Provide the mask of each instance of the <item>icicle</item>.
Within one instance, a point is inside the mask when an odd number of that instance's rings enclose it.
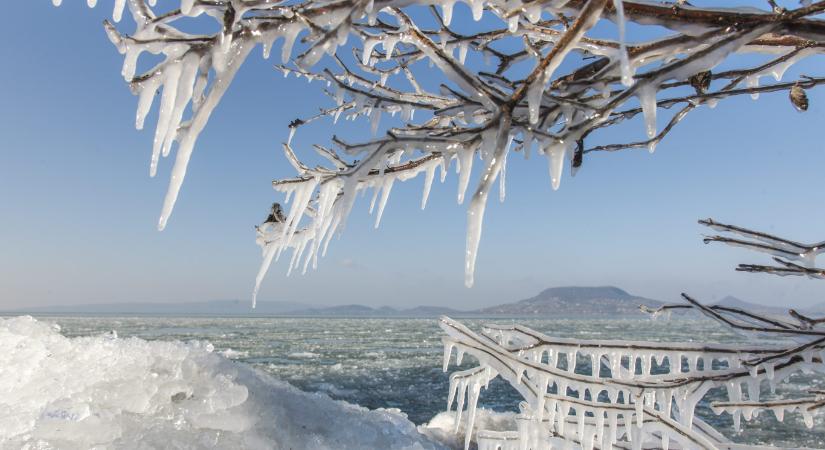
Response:
[[[538,388],[537,393],[537,405],[535,411],[535,419],[537,426],[537,428],[541,426],[545,410],[545,403],[547,391],[549,383],[549,376],[543,375],[539,377],[537,385]]]
[[[594,354],[596,353],[592,353],[590,354],[591,362],[591,375],[592,375],[594,379],[599,379],[600,359],[600,355]]]
[[[549,167],[551,182],[552,190],[558,190],[561,180],[564,164],[565,157],[569,146],[565,144],[565,141],[559,140],[550,145],[545,151],[549,161]]]
[[[455,427],[454,432],[457,433],[460,428],[461,417],[465,402],[464,402],[466,394],[468,388],[465,380],[462,380],[457,383],[457,391],[458,395],[456,405],[456,412]]]
[[[739,402],[741,399],[741,388],[738,383],[734,382],[730,382],[726,384],[728,397],[729,401],[734,402]],[[734,429],[738,432],[741,428],[741,412],[737,409],[732,413],[733,417],[734,425]]]
[[[182,68],[180,63],[175,63],[167,66],[162,74],[163,78],[163,93],[161,99],[157,125],[153,145],[150,167],[150,176],[154,177],[156,173],[158,161],[167,131],[171,124],[172,115],[178,90],[177,88],[181,73]]]
[[[509,154],[509,150],[507,150],[506,150],[503,158],[500,172],[499,185],[499,201],[503,203],[505,201],[506,193],[506,176],[507,158]],[[512,142],[513,136],[510,136],[510,142]],[[508,141],[507,149],[510,147],[510,143]],[[540,353],[539,355],[539,361],[540,359]]]
[[[467,187],[468,187],[470,176],[472,171],[473,157],[475,153],[475,147],[462,146],[458,149],[457,154],[458,157],[456,169],[459,174],[458,185],[458,203],[461,204],[463,203]],[[444,172],[442,172],[442,183],[444,176]]]
[[[759,75],[758,74],[754,75],[750,75],[745,78],[745,83],[748,88],[757,88],[760,86]],[[754,100],[758,100],[759,96],[759,92],[750,93],[750,97]]]
[[[302,29],[301,25],[294,23],[288,23],[290,24],[284,25],[283,34],[284,41],[282,45],[281,61],[285,64],[288,62],[291,56],[294,43],[298,35]]]
[[[536,124],[539,119],[542,96],[544,91],[545,78],[540,74],[528,87],[527,93],[527,97],[529,117],[529,122],[532,124]]]
[[[643,407],[644,409],[643,391],[636,396],[635,395],[634,400],[636,411],[636,423],[638,428],[642,427],[644,422]]]
[[[435,175],[436,165],[431,165],[427,167],[425,173],[425,177],[424,186],[421,203],[421,210],[425,209],[431,189]]]
[[[775,375],[774,368],[774,363],[772,362],[768,362],[763,364],[763,368],[764,368],[766,374],[766,378],[769,380],[773,380]]]
[[[599,444],[602,448],[606,447],[604,444],[605,435],[604,431],[605,425],[605,418],[604,413],[601,409],[597,409],[595,412],[594,410],[596,422],[595,426],[596,430],[596,436],[594,437],[594,441]]]
[[[782,80],[785,72],[798,61],[805,58],[812,53],[811,48],[800,50],[796,55],[782,62],[775,65],[770,69],[768,69],[770,74],[772,75],[777,82]]]
[[[135,128],[139,130],[143,129],[146,116],[150,110],[160,84],[160,80],[155,78],[150,78],[139,84],[138,104],[136,114]]]
[[[181,73],[177,88],[174,104],[167,128],[163,140],[162,154],[164,157],[168,156],[172,145],[177,136],[178,127],[181,123],[184,111],[186,107],[191,101],[199,65],[199,57],[194,53],[190,53],[186,55],[181,63]]]
[[[171,176],[169,186],[158,223],[158,229],[163,231],[176,202],[197,137],[204,128],[209,117],[232,81],[238,69],[248,55],[251,47],[242,43],[238,43],[232,62],[222,75],[215,80],[207,97],[187,125],[186,131],[182,134]]]
[[[609,410],[608,415],[609,436],[608,439],[609,445],[613,445],[617,442],[618,426],[618,413]]]
[[[385,50],[385,60],[389,61],[391,59],[393,51],[398,41],[398,37],[391,35],[387,35],[383,42],[383,46]]]
[[[632,431],[633,427],[633,414],[629,412],[623,413],[624,425],[624,435],[628,442],[633,443],[633,435]]]
[[[529,3],[524,9],[524,13],[528,20],[533,24],[539,21],[541,17],[541,5],[534,3]]]
[[[615,353],[616,352],[610,354],[610,365],[611,377],[617,379],[622,379],[621,372],[621,354]],[[615,403],[615,400],[611,400],[612,403]]]
[[[266,246],[266,248],[263,259],[256,278],[252,296],[252,308],[256,309],[256,299],[262,282],[266,274],[277,251],[277,246],[273,243]]]
[[[449,26],[451,22],[454,4],[454,0],[447,0],[440,3],[442,10],[443,21],[446,26]]]
[[[638,89],[637,95],[643,112],[645,123],[647,136],[650,140],[655,137],[657,133],[656,116],[657,111],[656,92],[656,87],[646,85]]]
[[[114,3],[113,15],[112,15],[114,22],[119,23],[122,18],[122,14],[125,6],[126,0],[115,0]]]
[[[570,403],[566,401],[562,401],[560,406],[561,406],[558,416],[557,434],[564,436],[564,432],[567,418],[569,414],[570,410]]]
[[[465,450],[468,450],[474,426],[477,404],[480,391],[480,384],[475,380],[469,389],[468,410],[468,415],[465,433]]]
[[[782,422],[783,422],[784,416],[784,407],[782,406],[776,406],[778,407],[773,407],[772,410],[774,414],[776,417],[777,421]]]
[[[583,443],[584,439],[584,433],[586,422],[585,413],[584,408],[580,407],[573,407],[576,414],[577,424],[577,435],[579,440]]]
[[[570,352],[566,353],[566,364],[567,364],[566,368],[567,372],[572,373],[574,373],[576,367],[577,359],[577,351],[572,351],[574,352]]]
[[[483,14],[484,8],[484,0],[469,0],[472,12],[472,16],[475,21],[481,20]]]
[[[507,22],[508,24],[508,31],[511,33],[516,33],[519,27],[519,15],[515,14],[510,17],[509,17]]]
[[[813,419],[813,415],[812,412],[803,407],[802,409],[802,413],[805,425],[810,429],[813,428],[814,423]]]
[[[619,31],[619,54],[621,73],[621,81],[624,86],[629,87],[633,84],[633,75],[630,64],[627,51],[625,38],[626,30],[625,31],[626,24],[625,20],[622,0],[613,0],[614,8],[615,6],[617,24]]]
[[[747,381],[748,391],[748,400],[755,402],[759,402],[759,379],[752,378]]]
[[[481,153],[491,155],[485,160],[486,166],[480,180],[467,211],[467,226],[465,260],[465,286],[472,287],[474,280],[474,271],[478,247],[481,235],[483,217],[490,188],[498,176],[506,153],[510,135],[509,130],[510,124],[508,115],[501,118],[497,129],[486,131],[482,137],[482,146]],[[469,169],[462,166],[462,176],[468,175]]]
[[[466,60],[466,58],[468,51],[468,44],[464,42],[462,42],[458,44],[459,57],[459,63],[464,64]]]
[[[452,351],[454,345],[451,341],[450,343],[445,343],[444,347],[443,364],[443,372],[447,372]],[[449,404],[451,404],[451,400],[448,404],[448,411],[449,409]]]
[[[262,57],[267,60],[270,58],[271,53],[271,49],[274,43],[274,41],[269,39],[265,39],[262,43]]]

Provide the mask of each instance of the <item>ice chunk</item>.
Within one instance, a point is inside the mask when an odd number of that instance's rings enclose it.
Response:
[[[112,335],[70,338],[60,335],[58,327],[25,316],[0,320],[0,443],[3,448],[58,448],[62,449],[113,448],[126,449],[149,448],[200,448],[204,446],[221,449],[258,448],[362,449],[369,448],[442,449],[443,445],[424,435],[402,414],[388,410],[371,410],[331,399],[324,394],[308,394],[253,369],[213,353],[211,345],[199,342],[182,343],[118,338]]]

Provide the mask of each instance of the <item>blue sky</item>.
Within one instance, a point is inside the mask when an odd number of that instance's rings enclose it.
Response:
[[[425,212],[418,207],[423,179],[395,185],[379,230],[373,230],[367,202],[357,204],[343,236],[334,242],[316,272],[286,277],[285,263],[274,265],[261,291],[261,299],[327,304],[358,303],[395,306],[433,304],[470,308],[521,299],[549,286],[614,284],[638,295],[674,301],[683,290],[708,301],[729,295],[773,305],[801,305],[825,301],[825,283],[736,273],[733,269],[738,262],[766,262],[767,258],[736,249],[703,245],[697,219],[708,217],[773,232],[802,241],[825,240],[823,207],[825,153],[819,131],[823,125],[825,93],[809,91],[811,106],[806,114],[795,113],[784,93],[763,96],[755,104],[748,96],[696,111],[650,155],[644,150],[590,156],[574,179],[566,173],[559,191],[551,191],[545,159],[510,157],[506,202],[491,201],[487,210],[474,288],[463,288],[465,207],[455,204],[456,177],[435,185]],[[311,115],[325,100],[317,87],[295,78],[284,79],[256,52],[250,56],[198,142],[176,209],[165,231],[155,230],[172,161],[162,160],[157,178],[148,178],[154,112],[143,132],[133,129],[135,100],[120,76],[121,58],[106,38],[100,22],[111,13],[109,1],[90,11],[82,1],[66,0],[59,9],[44,1],[5,4],[7,17],[20,17],[0,27],[0,153],[0,237],[0,309],[38,305],[138,301],[191,301],[217,299],[249,299],[260,256],[252,227],[264,218],[269,204],[280,199],[269,181],[292,173],[280,150],[292,118]],[[642,138],[644,125],[638,122],[618,136],[624,140]],[[822,62],[810,59],[788,74],[811,72]],[[311,136],[297,135],[296,146],[307,150]]]

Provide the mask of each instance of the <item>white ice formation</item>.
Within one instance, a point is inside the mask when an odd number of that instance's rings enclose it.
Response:
[[[60,448],[65,450],[99,448],[138,449],[154,448],[267,449],[440,449],[444,446],[420,433],[412,422],[396,410],[369,410],[318,394],[306,393],[246,366],[227,359],[213,352],[210,343],[149,341],[133,338],[119,338],[113,333],[98,336],[69,338],[60,335],[58,326],[24,316],[0,320],[0,449]]]

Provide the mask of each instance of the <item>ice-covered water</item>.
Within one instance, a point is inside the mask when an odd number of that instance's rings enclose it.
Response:
[[[147,340],[198,340],[210,342],[218,353],[262,370],[305,391],[325,393],[331,397],[370,408],[398,408],[417,424],[425,423],[445,409],[448,385],[447,375],[441,371],[441,331],[434,319],[253,318],[50,317],[45,319],[59,324],[65,336],[85,336],[116,332],[121,337],[135,336]],[[518,322],[551,335],[592,339],[614,338],[661,341],[683,341],[734,342],[741,339],[714,323],[693,320],[670,322],[626,319],[608,320],[522,320]],[[733,432],[730,417],[713,415],[706,407],[698,412],[713,423],[723,426],[723,431],[738,441],[780,444],[790,446],[825,447],[825,421],[818,415],[813,429],[807,429],[800,418],[790,414],[781,425],[771,414],[762,414],[739,433]],[[510,386],[497,380],[481,396],[480,406],[502,411],[515,411],[520,398]],[[796,376],[788,395],[799,395],[809,382],[824,382],[822,375],[806,375],[804,379]],[[474,328],[490,320],[472,319],[464,322]]]

